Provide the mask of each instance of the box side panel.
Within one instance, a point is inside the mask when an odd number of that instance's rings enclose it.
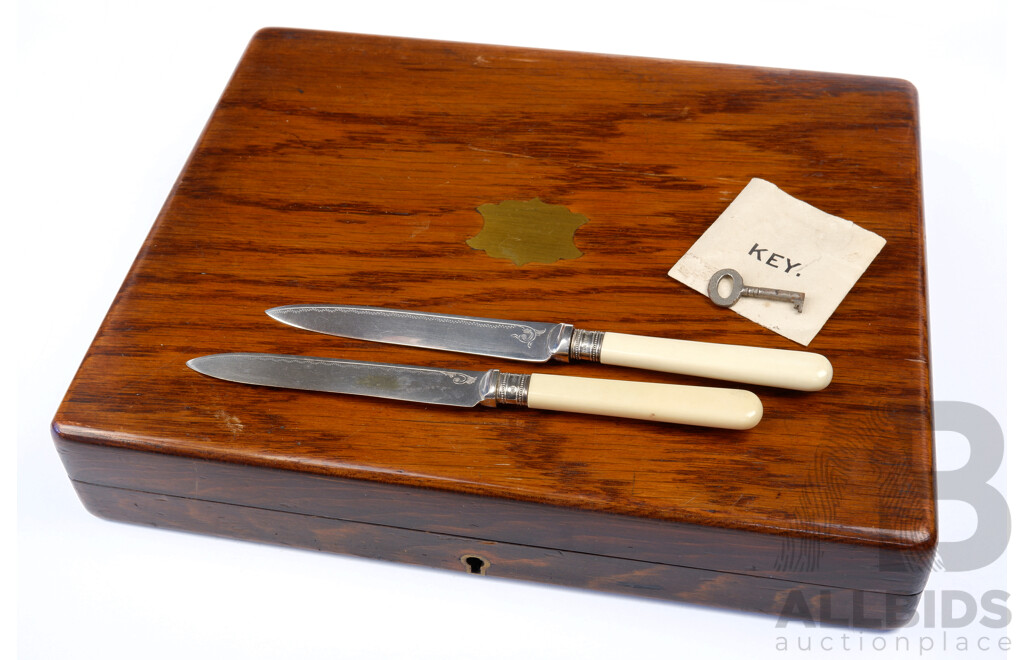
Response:
[[[923,588],[934,547],[904,548],[830,542],[820,539],[679,524],[569,508],[561,508],[481,496],[337,478],[86,444],[57,436],[55,441],[70,476],[74,482],[260,509],[464,537],[668,565],[738,573],[819,585],[906,595],[918,594]]]
[[[637,596],[809,619],[827,624],[866,628],[885,628],[903,625],[913,614],[919,595],[900,596],[810,585],[779,580],[504,543],[284,512],[73,482],[85,506],[95,515],[108,519],[171,529],[343,554],[496,577],[509,578]]]

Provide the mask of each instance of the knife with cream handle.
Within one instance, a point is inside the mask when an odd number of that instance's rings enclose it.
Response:
[[[244,384],[368,396],[449,406],[504,405],[740,430],[753,428],[762,418],[762,404],[757,396],[746,390],[574,377],[562,375],[506,373],[498,370],[470,371],[314,357],[257,353],[224,353],[194,358],[186,363],[190,368],[207,376]]]
[[[585,361],[804,391],[816,391],[825,388],[832,380],[832,365],[824,356],[810,352],[683,340],[577,329],[566,323],[527,322],[349,305],[287,305],[266,310],[273,319],[299,328],[342,337],[533,362],[543,362],[552,358],[570,361]]]

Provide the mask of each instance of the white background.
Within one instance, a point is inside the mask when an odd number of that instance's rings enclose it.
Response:
[[[782,657],[914,657],[924,635],[941,642],[942,629],[906,629],[913,651],[892,653],[893,635],[884,636],[887,652],[872,651],[877,635],[852,633],[845,652],[836,633],[832,653],[796,651],[799,635],[819,645],[825,633],[793,625],[778,630],[773,618],[498,580],[111,523],[94,519],[78,502],[49,439],[48,424],[110,303],[250,37],[262,26],[285,26],[905,78],[917,85],[920,99],[935,399],[977,403],[997,417],[1004,431],[1020,427],[1007,404],[1007,255],[1014,256],[1022,208],[1008,197],[1020,143],[1009,143],[1022,116],[1013,87],[1021,73],[1012,35],[1020,34],[1020,10],[1000,2],[812,1],[620,2],[286,1],[64,2],[45,0],[2,5],[3,115],[2,240],[5,364],[17,363],[16,379],[1,378],[4,423],[16,431],[17,464],[5,460],[0,497],[17,562],[6,561],[0,591],[2,642],[20,658],[263,658]],[[1008,590],[1005,557],[999,564],[966,574],[934,573],[929,590]],[[971,536],[976,515],[967,505],[941,503],[941,539],[953,541]],[[952,470],[967,461],[967,443],[954,434],[938,434],[938,468]],[[953,657],[977,657],[977,640],[1014,635],[974,625],[945,632],[967,638],[975,653],[949,653]],[[992,483],[1006,493],[1006,466]],[[788,639],[790,652],[776,651],[779,637]]]

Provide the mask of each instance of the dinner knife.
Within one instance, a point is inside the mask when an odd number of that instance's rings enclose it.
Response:
[[[567,323],[526,322],[351,305],[286,305],[267,310],[267,314],[281,322],[300,328],[336,336],[533,362],[543,362],[553,358],[572,362],[586,361],[805,391],[820,391],[832,381],[832,364],[822,355],[810,352],[692,341],[578,329]]]
[[[258,353],[225,353],[194,358],[187,362],[188,367],[207,376],[243,384],[368,396],[423,403],[467,407],[479,404],[521,406],[529,408],[602,415],[739,430],[752,428],[760,421],[763,410],[759,398],[747,390],[599,379],[543,374],[506,373],[498,370],[470,371],[314,357]]]

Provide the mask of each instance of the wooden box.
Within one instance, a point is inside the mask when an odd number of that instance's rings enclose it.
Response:
[[[252,40],[89,350],[53,422],[52,435],[84,506],[104,518],[443,568],[871,627],[899,626],[911,616],[930,569],[936,534],[917,107],[912,85],[887,79],[268,28]],[[836,374],[830,388],[812,394],[752,386],[765,405],[764,421],[750,431],[727,431],[544,411],[446,407],[238,385],[203,377],[184,365],[192,357],[226,351],[276,352],[474,369],[523,368],[500,360],[341,339],[293,329],[269,319],[264,309],[289,303],[347,303],[504,318],[568,322],[590,329],[782,348],[801,348],[682,286],[666,272],[754,176],[767,179],[796,197],[884,236],[889,242],[809,348],[830,358]],[[579,257],[518,265],[466,244],[482,229],[480,205],[536,198],[587,216],[574,238]],[[538,372],[697,384],[712,381],[597,365],[549,363]]]

